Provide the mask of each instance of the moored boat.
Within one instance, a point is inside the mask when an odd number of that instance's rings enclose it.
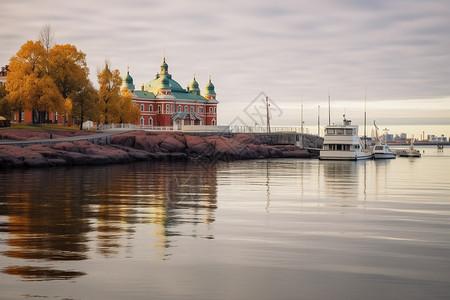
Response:
[[[325,127],[325,133],[323,145],[323,150],[320,151],[319,159],[324,160],[359,160],[372,158],[372,153],[365,150],[358,135],[358,126],[354,125],[351,125],[351,120],[347,120],[344,115],[343,124],[337,125],[329,125]]]
[[[378,135],[378,126],[377,126],[375,121],[374,120],[374,124],[376,131],[376,144],[373,146],[372,151],[374,160],[375,159],[394,159],[396,158],[396,154],[392,152],[389,148],[385,143],[385,139],[384,138],[384,143],[381,143],[381,141]],[[388,131],[387,127],[385,130]]]
[[[414,150],[413,141],[411,141],[409,148],[405,149],[398,149],[394,150],[394,152],[397,156],[404,157],[421,157],[421,154],[419,150],[415,149]]]
[[[395,153],[392,152],[387,145],[380,144],[376,144],[373,148],[373,158],[376,159],[395,159],[396,157]]]

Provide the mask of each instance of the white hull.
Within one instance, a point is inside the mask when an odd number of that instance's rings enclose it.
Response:
[[[374,153],[373,155],[374,159],[395,159],[396,157],[397,156],[393,153]]]
[[[373,154],[364,152],[340,151],[333,151],[321,150],[320,153],[319,159],[322,160],[358,160],[371,159]]]
[[[388,146],[379,144],[378,144],[374,146],[373,151],[373,155],[374,159],[395,159],[396,157],[395,153],[394,153],[390,150]]]

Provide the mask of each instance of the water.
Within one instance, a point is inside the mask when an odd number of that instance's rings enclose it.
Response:
[[[141,163],[108,166],[0,171],[0,299],[50,298],[56,299],[450,299],[450,149],[440,153],[434,147],[418,148],[426,151],[421,158],[400,158],[384,161],[343,162],[288,159],[245,161],[213,164],[179,163]]]

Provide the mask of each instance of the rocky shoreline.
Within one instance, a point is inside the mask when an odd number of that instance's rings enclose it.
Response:
[[[48,144],[40,144],[21,147],[10,145],[0,145],[0,168],[43,167],[82,165],[92,165],[135,162],[135,161],[164,160],[181,160],[228,161],[250,159],[273,158],[309,158],[313,157],[307,150],[291,145],[268,145],[252,134],[236,134],[230,137],[219,135],[202,136],[172,132],[163,132],[159,133],[140,131],[131,132],[112,136],[110,145],[98,145],[85,141],[63,142]],[[28,138],[22,139],[36,139],[35,135],[29,134]],[[46,134],[49,137],[49,133],[40,133],[39,138]],[[54,138],[59,138],[58,134],[51,133]],[[71,135],[76,136],[83,134],[79,132]],[[6,132],[1,132],[4,137]],[[12,135],[6,135],[11,139]],[[67,132],[64,136],[68,136]]]

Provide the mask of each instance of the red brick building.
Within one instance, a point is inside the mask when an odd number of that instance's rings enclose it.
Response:
[[[180,127],[184,125],[204,125],[217,126],[217,107],[218,103],[213,85],[210,78],[205,87],[205,91],[203,95],[200,94],[199,85],[194,76],[193,82],[184,90],[179,83],[172,79],[172,75],[168,73],[168,67],[164,57],[160,72],[156,74],[156,78],[141,86],[141,90],[136,90],[129,72],[123,80],[122,91],[131,93],[134,104],[140,107],[141,114],[140,125],[147,126],[176,126]]]

